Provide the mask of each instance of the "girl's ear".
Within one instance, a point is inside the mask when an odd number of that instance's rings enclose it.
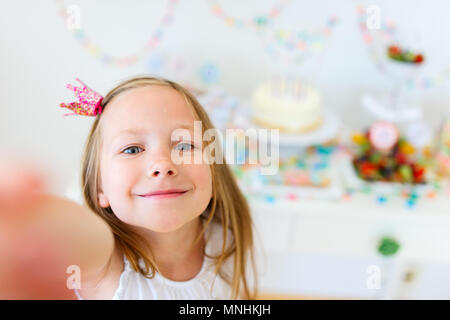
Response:
[[[108,208],[110,205],[108,200],[104,194],[103,192],[99,192],[98,195],[98,203],[100,207],[104,208]]]

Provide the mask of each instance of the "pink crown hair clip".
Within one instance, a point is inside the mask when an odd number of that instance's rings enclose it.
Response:
[[[103,96],[86,86],[80,79],[76,78],[76,82],[77,80],[81,85],[81,87],[74,86],[71,84],[67,84],[66,87],[70,90],[74,92],[77,97],[78,101],[72,102],[67,104],[62,102],[59,107],[67,108],[73,111],[74,113],[63,114],[65,116],[72,115],[95,116],[102,112],[102,108],[101,103],[103,99]]]

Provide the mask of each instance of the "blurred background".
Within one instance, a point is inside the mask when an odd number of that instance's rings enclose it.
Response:
[[[219,129],[265,127],[255,119],[269,108],[294,118],[316,117],[317,126],[284,131],[282,116],[266,127],[280,128],[280,169],[276,175],[264,176],[255,165],[232,165],[233,170],[251,206],[259,239],[258,261],[261,298],[450,299],[450,195],[449,183],[450,161],[450,60],[450,23],[446,17],[450,4],[445,1],[355,1],[252,0],[244,1],[194,0],[189,1],[81,0],[3,1],[0,16],[0,85],[0,144],[2,157],[24,156],[49,173],[51,191],[81,202],[78,178],[82,148],[93,120],[88,117],[63,117],[68,110],[59,108],[59,103],[73,101],[73,96],[65,86],[77,77],[104,96],[120,80],[139,74],[155,74],[174,80],[192,89],[209,112],[214,123]],[[250,146],[238,146],[238,157],[247,158]],[[310,92],[294,88],[311,88],[318,99],[311,102]],[[262,93],[256,90],[265,84],[267,90]]]

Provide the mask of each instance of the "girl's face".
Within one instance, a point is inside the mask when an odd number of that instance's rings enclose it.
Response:
[[[189,164],[175,164],[171,156],[173,151],[183,158],[192,158],[195,152],[201,152],[201,146],[194,144],[194,123],[196,119],[192,108],[188,106],[183,96],[174,89],[157,85],[153,85],[129,90],[116,97],[110,102],[102,115],[101,121],[103,140],[100,160],[101,188],[99,192],[99,205],[104,208],[111,207],[117,217],[124,222],[139,227],[158,232],[174,231],[199,216],[206,208],[212,196],[212,179],[209,165],[203,162],[199,164],[193,161]],[[190,131],[192,140],[171,140],[174,129],[185,128]],[[147,197],[143,195],[155,193]]]

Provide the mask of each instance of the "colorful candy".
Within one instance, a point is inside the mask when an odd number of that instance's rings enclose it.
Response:
[[[402,50],[400,47],[393,45],[388,47],[388,57],[393,60],[401,62],[409,63],[418,64],[422,63],[424,60],[424,58],[422,54],[416,54],[406,50]]]
[[[366,137],[371,135],[367,132],[366,134],[360,133],[355,134],[352,138],[356,145],[355,157],[353,161],[353,164],[358,176],[363,180],[370,181],[396,182],[414,184],[425,184],[427,160],[422,158],[417,159],[417,154],[419,154],[412,145],[402,137],[399,137],[394,144],[388,148],[386,143],[381,150],[377,143],[369,143]],[[386,137],[386,134],[380,134],[379,137]]]

